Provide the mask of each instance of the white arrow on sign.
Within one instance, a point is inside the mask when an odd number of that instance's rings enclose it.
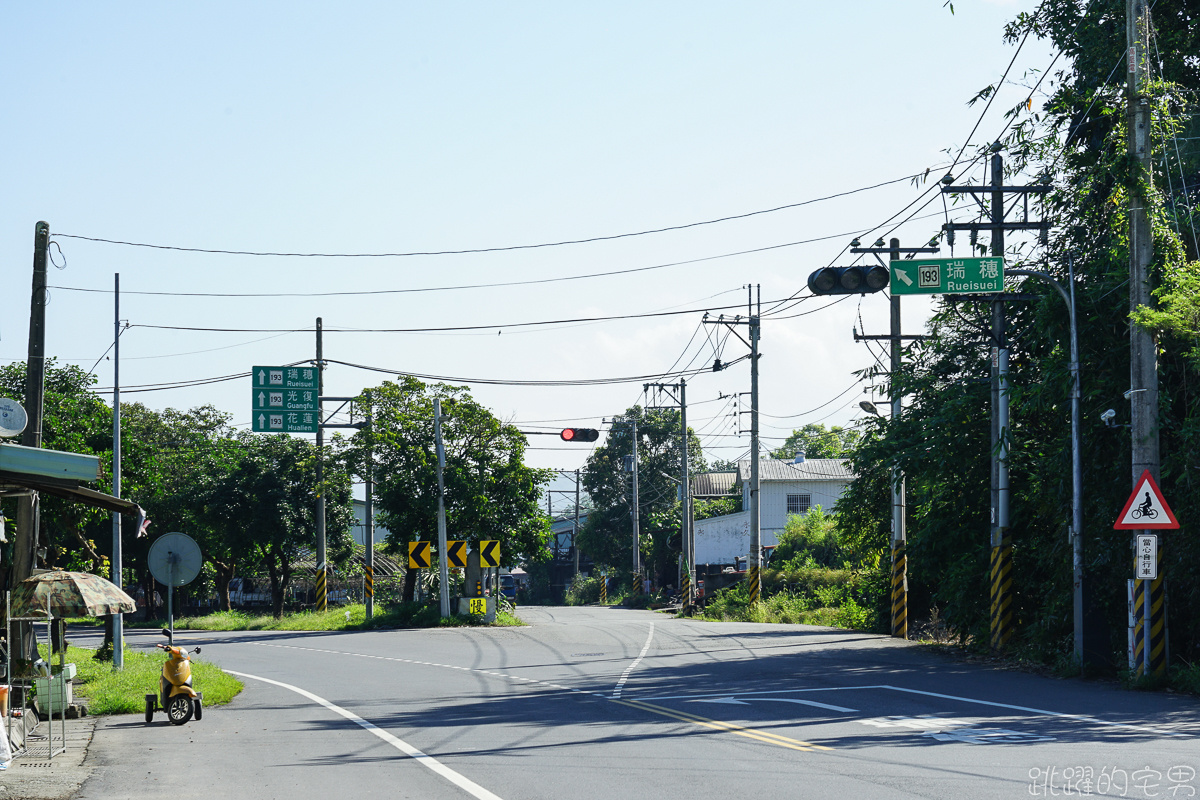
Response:
[[[758,697],[749,699],[749,701],[766,702],[781,702],[809,706],[844,713],[854,713],[858,710],[849,708],[812,701],[799,699],[770,697],[766,698]],[[737,699],[732,696],[722,698],[694,700],[688,702],[738,705],[748,705],[749,702]]]
[[[908,277],[906,272],[902,269],[898,267],[894,267],[897,277],[907,286],[912,286],[912,280]]]
[[[260,370],[258,374],[260,384],[266,384],[266,374],[264,370]]]
[[[264,392],[260,391],[258,398],[259,398],[259,405],[261,406],[265,405],[266,396]]]
[[[259,427],[265,427],[266,420],[264,415],[260,413],[259,418]]]

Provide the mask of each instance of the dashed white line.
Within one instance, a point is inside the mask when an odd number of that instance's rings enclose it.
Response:
[[[624,686],[629,677],[630,673],[634,670],[645,656],[651,644],[654,632],[654,624],[652,621],[649,625],[649,632],[645,643],[641,651],[637,657],[622,674],[615,687],[611,697],[614,699],[620,699]]]

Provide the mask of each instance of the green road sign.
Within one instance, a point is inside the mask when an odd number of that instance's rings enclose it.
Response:
[[[253,388],[258,389],[306,389],[319,390],[319,377],[318,370],[314,367],[292,366],[255,366],[252,372]]]
[[[252,371],[252,431],[278,433],[317,433],[319,420],[318,394],[319,374],[315,367],[292,366],[255,366]]]
[[[1004,264],[1001,258],[991,257],[987,258],[968,257],[964,258],[897,260],[890,261],[890,292],[895,295],[941,294],[999,293],[1003,291]]]

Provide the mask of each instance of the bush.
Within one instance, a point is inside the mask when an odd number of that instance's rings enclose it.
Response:
[[[791,514],[787,517],[784,530],[780,535],[772,560],[773,565],[783,569],[804,569],[814,567],[841,569],[848,567],[853,559],[853,555],[843,544],[839,535],[836,515],[825,513],[819,504],[803,515]]]
[[[581,573],[574,576],[565,593],[565,604],[570,606],[600,603],[600,586],[603,579],[599,576],[587,577]]]

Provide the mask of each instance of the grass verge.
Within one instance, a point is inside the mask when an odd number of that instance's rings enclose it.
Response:
[[[143,713],[145,708],[145,694],[156,692],[165,656],[158,653],[150,654],[126,649],[124,655],[124,669],[115,672],[110,661],[99,661],[94,658],[95,650],[68,646],[65,661],[76,664],[77,678],[82,680],[82,685],[76,684],[74,692],[87,700],[89,714],[100,715]],[[204,694],[204,706],[225,705],[243,689],[243,684],[214,665],[195,658],[192,663],[194,689]],[[42,655],[48,659],[43,646]]]
[[[269,614],[260,615],[239,611],[223,611],[198,617],[176,618],[175,629],[226,631],[259,630],[292,631],[347,631],[415,627],[452,627],[489,625],[481,615],[441,617],[436,607],[418,603],[405,603],[378,611],[368,623],[365,614],[365,606],[357,604],[328,609],[323,612],[307,611],[284,615],[278,619]],[[514,613],[502,611],[490,626],[520,626],[525,624]],[[162,627],[161,620],[147,623],[134,623],[129,627]]]

